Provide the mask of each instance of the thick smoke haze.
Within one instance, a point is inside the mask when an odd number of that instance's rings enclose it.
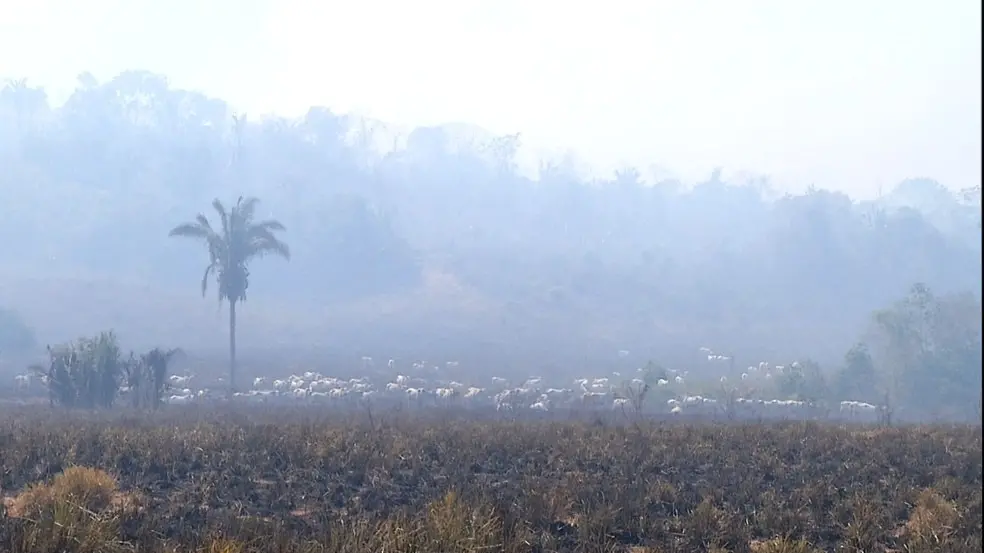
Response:
[[[463,133],[458,126],[418,128],[403,138],[400,148],[382,155],[369,145],[381,122],[342,116],[320,107],[297,119],[236,117],[221,100],[171,87],[164,77],[134,70],[102,83],[84,74],[75,93],[62,107],[50,108],[43,89],[18,81],[3,89],[2,200],[7,209],[0,231],[10,238],[4,270],[3,305],[22,314],[41,344],[111,327],[128,343],[222,348],[226,322],[212,294],[202,301],[198,286],[207,258],[205,249],[167,237],[168,229],[201,213],[212,216],[211,201],[217,197],[228,203],[241,194],[260,197],[260,215],[284,222],[293,260],[259,260],[254,266],[240,329],[244,351],[282,347],[407,352],[434,350],[556,359],[628,349],[643,357],[684,356],[701,345],[761,356],[839,356],[860,335],[873,312],[902,297],[914,282],[924,282],[937,292],[980,291],[980,207],[929,178],[906,179],[875,201],[855,201],[843,193],[815,189],[803,194],[779,195],[764,178],[728,181],[717,171],[691,187],[676,181],[645,182],[639,172],[628,168],[602,180],[580,177],[571,163],[544,163],[536,180],[518,175],[513,160],[521,138]]]
[[[697,365],[701,345],[748,360],[810,358],[833,364],[871,332],[873,311],[889,307],[919,282],[941,295],[981,291],[980,174],[980,29],[959,2],[930,12],[906,5],[857,12],[828,1],[824,11],[759,4],[744,16],[721,3],[716,24],[685,8],[635,12],[617,2],[603,18],[570,7],[571,26],[551,31],[549,10],[513,17],[474,2],[448,11],[440,26],[403,7],[403,25],[376,29],[400,44],[352,43],[361,22],[341,34],[316,27],[332,15],[330,6],[305,15],[293,4],[248,3],[226,26],[215,23],[232,12],[213,5],[175,42],[161,31],[190,9],[177,1],[166,15],[143,4],[92,3],[84,14],[68,3],[41,2],[38,8],[19,7],[0,21],[0,49],[19,54],[0,61],[0,76],[11,78],[0,91],[0,233],[6,240],[0,290],[5,363],[43,355],[43,346],[113,328],[127,347],[171,346],[223,355],[228,322],[212,290],[202,299],[199,284],[208,259],[201,246],[168,238],[168,230],[200,213],[213,218],[212,199],[232,204],[241,194],[261,199],[258,217],[281,220],[293,257],[256,261],[239,323],[241,358],[288,364],[295,358],[353,359],[360,355],[460,359],[463,366],[495,365],[523,370],[572,370],[612,362],[619,349],[632,352],[625,364]],[[602,51],[559,52],[589,35]],[[362,20],[370,8],[346,8],[333,21]],[[24,45],[44,26],[48,33],[35,50]],[[907,40],[917,20],[926,37]]]
[[[980,184],[981,175],[981,4],[972,0],[958,0],[934,5],[886,0],[803,2],[705,0],[693,3],[610,0],[601,5],[544,0],[532,3],[503,0],[338,1],[270,0],[191,2],[37,0],[11,3],[0,15],[0,51],[17,53],[0,57],[0,77],[21,78],[45,87],[53,104],[60,105],[74,93],[76,76],[86,70],[103,82],[128,69],[144,69],[167,76],[174,85],[224,99],[238,112],[301,116],[313,105],[329,106],[336,113],[360,113],[406,130],[452,122],[472,123],[497,135],[523,132],[518,165],[525,176],[536,177],[539,158],[575,150],[598,178],[630,164],[649,176],[652,164],[689,183],[701,180],[716,167],[765,174],[783,191],[803,192],[810,184],[869,200],[904,179],[925,174],[957,190]]]

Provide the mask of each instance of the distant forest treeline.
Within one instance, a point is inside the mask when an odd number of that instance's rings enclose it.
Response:
[[[50,107],[44,89],[13,80],[0,91],[0,236],[4,236],[4,278],[90,278],[147,285],[119,302],[99,323],[120,328],[122,320],[178,317],[173,310],[155,310],[149,296],[184,293],[195,302],[205,260],[201,251],[167,237],[168,228],[208,210],[213,197],[232,202],[241,194],[259,196],[262,212],[283,221],[294,257],[290,263],[264,262],[255,265],[249,299],[307,321],[334,320],[324,339],[410,343],[426,334],[431,341],[478,343],[476,333],[489,337],[494,347],[527,347],[533,343],[651,350],[707,344],[719,350],[842,355],[875,310],[890,305],[919,281],[939,293],[981,290],[980,200],[955,193],[926,177],[904,181],[877,201],[858,202],[841,193],[812,189],[803,195],[778,195],[764,179],[725,183],[719,171],[693,186],[674,181],[645,182],[640,170],[628,168],[602,180],[580,177],[571,160],[543,163],[537,180],[528,179],[515,169],[519,136],[490,136],[459,126],[421,128],[394,138],[381,123],[347,117],[318,106],[296,121],[233,113],[222,100],[170,87],[163,76],[132,70],[103,83],[83,73],[74,94],[58,109]],[[60,327],[51,320],[87,304],[74,292],[59,295],[38,284],[38,298],[10,292],[0,298],[39,328],[90,335],[96,328]],[[283,330],[269,341],[282,344],[311,339],[298,330]],[[190,331],[163,339],[176,346],[201,334]],[[255,336],[275,333],[253,316]],[[169,320],[170,328],[190,328],[194,323]]]

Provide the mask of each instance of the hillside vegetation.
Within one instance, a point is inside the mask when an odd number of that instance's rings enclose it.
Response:
[[[257,264],[240,330],[243,343],[371,350],[386,347],[403,352],[484,348],[483,356],[518,350],[576,356],[625,349],[681,358],[703,344],[759,357],[813,356],[838,359],[866,324],[870,312],[889,303],[919,281],[941,294],[968,290],[979,296],[981,283],[979,197],[972,204],[926,177],[905,181],[877,201],[855,201],[841,193],[812,189],[800,195],[776,195],[765,179],[728,179],[718,172],[694,186],[652,179],[629,167],[604,180],[582,177],[573,158],[544,162],[535,179],[517,171],[518,136],[490,136],[463,124],[419,129],[397,137],[383,125],[315,107],[298,120],[233,113],[222,100],[171,87],[163,76],[133,70],[101,83],[84,73],[67,104],[54,108],[42,90],[24,81],[10,81],[0,93],[0,202],[11,207],[0,222],[0,234],[9,238],[0,281],[0,305],[16,310],[36,332],[38,345],[114,327],[127,342],[150,347],[163,342],[221,350],[225,325],[212,303],[201,301],[196,289],[206,257],[166,237],[169,228],[207,209],[214,197],[232,203],[240,194],[261,197],[263,213],[284,222],[293,254],[290,265]]]

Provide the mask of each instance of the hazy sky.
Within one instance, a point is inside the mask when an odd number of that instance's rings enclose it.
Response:
[[[102,80],[130,67],[167,74],[176,85],[216,94],[241,109],[294,115],[317,103],[342,112],[353,110],[405,126],[462,120],[499,132],[522,132],[526,143],[559,151],[570,147],[601,171],[625,163],[663,166],[690,180],[705,175],[715,166],[764,173],[798,190],[811,182],[865,196],[908,176],[931,176],[956,189],[981,183],[981,3],[977,0],[851,0],[608,0],[604,1],[514,0],[214,0],[4,0],[0,15],[0,77],[23,77],[50,87],[55,100],[63,100],[79,72],[89,70]]]

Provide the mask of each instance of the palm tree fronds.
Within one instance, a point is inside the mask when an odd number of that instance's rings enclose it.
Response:
[[[169,237],[184,237],[204,239],[208,240],[213,233],[212,228],[204,227],[197,223],[186,223],[173,228],[169,233]]]
[[[255,212],[256,207],[259,203],[259,199],[254,197],[243,197],[241,196],[237,202],[235,210],[241,220],[247,224],[247,226],[251,225]]]
[[[288,245],[276,239],[255,239],[250,245],[250,252],[251,256],[262,257],[271,254],[282,257],[288,261],[290,258],[290,251]]]
[[[214,232],[211,227],[210,223],[207,218],[204,214],[198,214],[196,217],[197,224],[211,232]]]
[[[283,224],[276,220],[265,220],[250,224],[250,230],[257,229],[262,229],[270,231],[286,231],[286,228]]]
[[[220,220],[222,230],[216,231],[204,215],[199,214],[193,223],[187,223],[174,228],[169,235],[197,238],[205,241],[209,255],[209,263],[204,272],[201,282],[202,296],[206,296],[209,277],[215,277],[218,285],[218,298],[220,305],[225,298],[230,301],[230,393],[235,389],[235,309],[237,302],[245,301],[249,280],[248,264],[254,258],[273,254],[289,260],[291,255],[288,245],[277,238],[274,233],[286,230],[284,225],[275,220],[252,221],[259,202],[258,198],[240,196],[230,211],[217,198],[211,203]]]
[[[203,277],[201,281],[201,289],[203,298],[206,295],[208,279],[214,271],[216,267],[216,263],[214,261],[206,267]]]
[[[230,233],[230,217],[220,200],[216,198],[212,203],[213,207],[219,215],[223,236],[229,237]]]

